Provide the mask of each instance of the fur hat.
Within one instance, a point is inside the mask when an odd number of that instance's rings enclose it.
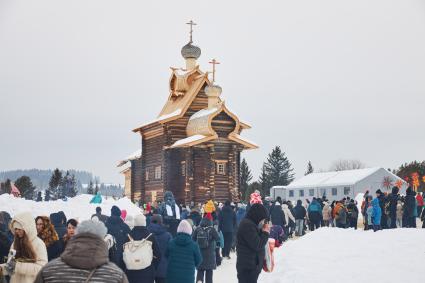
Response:
[[[103,223],[103,222],[100,221],[86,220],[80,223],[77,227],[76,234],[87,233],[93,234],[103,239],[107,233],[107,229]]]
[[[138,214],[140,215],[135,216],[134,221],[134,225],[135,227],[140,226],[145,227],[146,225],[146,217],[142,214]]]
[[[190,235],[192,235],[192,226],[190,224],[187,220],[182,220],[178,226],[177,231],[177,233],[184,233]]]
[[[113,207],[112,205],[111,212],[111,216],[116,216],[120,217],[121,215],[121,211],[118,207],[114,205]]]

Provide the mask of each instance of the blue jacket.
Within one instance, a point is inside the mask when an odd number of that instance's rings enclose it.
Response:
[[[156,240],[159,246],[159,247],[161,254],[161,259],[158,266],[157,265],[156,273],[156,277],[162,278],[166,278],[167,267],[168,265],[168,260],[165,256],[166,251],[169,243],[172,239],[172,235],[167,231],[166,227],[163,226],[155,223],[151,223],[148,227],[149,232],[153,234],[154,234]]]
[[[240,223],[245,216],[246,214],[246,207],[239,207],[237,211],[236,212],[236,219],[237,225],[238,227]]]
[[[373,208],[372,213],[372,220],[374,225],[380,225],[381,221],[382,211],[379,203],[379,199],[377,198],[376,198],[372,200],[372,204]]]
[[[167,282],[174,283],[182,283],[195,282],[195,268],[202,262],[202,258],[198,244],[193,241],[190,235],[183,233],[177,233],[176,237],[169,242],[167,250],[165,255],[168,259]]]

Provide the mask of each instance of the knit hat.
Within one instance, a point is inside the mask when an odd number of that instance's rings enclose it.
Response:
[[[115,216],[120,217],[121,215],[121,211],[118,207],[114,205],[113,207],[112,205],[111,212],[111,216]]]
[[[103,222],[100,221],[86,220],[80,223],[77,227],[76,234],[87,233],[93,234],[103,239],[107,233],[107,229],[103,223]]]
[[[122,211],[121,209],[121,215],[120,215],[122,220],[124,220],[124,222],[127,216],[127,212],[124,208]]]
[[[182,220],[179,224],[177,229],[177,233],[184,233],[190,235],[192,235],[192,227],[188,221],[186,220]]]
[[[161,225],[163,222],[162,216],[159,214],[155,214],[151,217],[151,221],[149,222],[154,223]]]
[[[250,204],[253,204],[258,203],[262,204],[262,201],[261,196],[257,190],[255,192],[250,195]]]
[[[210,200],[205,204],[204,211],[207,213],[211,213],[216,210],[215,207],[215,206],[212,200]]]
[[[383,194],[381,190],[379,188],[376,192],[376,194]]]
[[[138,214],[140,215],[135,216],[134,221],[134,225],[135,227],[140,226],[141,226],[145,227],[146,225],[146,217],[142,214]]]

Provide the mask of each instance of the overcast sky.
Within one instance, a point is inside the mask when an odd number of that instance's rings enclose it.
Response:
[[[257,178],[263,161],[274,145],[280,145],[292,163],[297,177],[302,176],[310,159],[316,169],[327,169],[334,160],[341,158],[359,159],[368,165],[394,168],[407,161],[425,160],[425,0],[392,0],[216,1],[82,1],[34,1],[0,0],[0,170],[24,168],[73,168],[91,171],[105,182],[124,182],[115,163],[141,147],[140,137],[130,130],[157,117],[168,96],[169,66],[184,67],[184,61],[179,51],[188,40],[188,26],[184,24],[191,19],[198,23],[194,32],[194,43],[203,49],[199,61],[202,71],[210,70],[209,59],[216,58],[222,63],[217,67],[217,83],[221,85],[226,105],[253,127],[242,134],[260,145],[260,149],[243,153]]]

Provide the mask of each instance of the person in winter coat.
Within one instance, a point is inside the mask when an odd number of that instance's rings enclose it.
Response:
[[[311,225],[310,230],[313,231],[319,228],[322,217],[322,208],[316,198],[313,198],[313,199],[309,206],[308,207],[308,215]]]
[[[405,201],[404,206],[404,211],[403,213],[406,220],[406,225],[404,225],[408,228],[412,228],[416,226],[415,212],[416,208],[416,200],[414,194],[414,193],[411,187],[408,187],[406,191]]]
[[[168,262],[167,258],[165,257],[165,253],[169,243],[172,239],[172,236],[162,224],[162,216],[158,214],[154,214],[151,218],[151,221],[148,227],[148,231],[153,234],[159,247],[161,255],[160,262],[156,268],[155,277],[155,283],[165,283],[167,270]]]
[[[67,232],[65,236],[61,239],[62,245],[63,250],[62,249],[62,253],[66,246],[66,245],[70,239],[74,236],[75,236],[76,229],[78,225],[78,222],[74,219],[69,219],[67,222]]]
[[[96,207],[96,213],[92,215],[93,216],[91,217],[96,216],[98,220],[102,222],[106,225],[107,219],[108,221],[108,216],[102,214],[102,210],[100,206]]]
[[[385,212],[385,204],[387,201],[385,194],[379,189],[376,192],[377,197],[379,201],[379,203],[381,210],[381,219],[380,223],[381,229],[386,229],[388,228],[387,221],[387,216]]]
[[[419,193],[418,192],[416,196],[417,204],[417,214],[419,218],[421,216],[424,204],[424,200],[422,195]]]
[[[390,228],[396,228],[397,226],[397,217],[398,203],[400,198],[398,192],[399,194],[399,188],[395,186],[392,189],[392,190],[391,194],[388,195],[387,200],[389,208],[389,213],[388,217],[390,218]]]
[[[64,214],[58,213],[54,213],[50,214],[50,221],[54,228],[59,238],[63,238],[63,237],[66,233],[67,229],[66,228],[66,218],[64,218]]]
[[[123,246],[128,240],[128,235],[130,232],[130,228],[124,222],[121,218],[121,211],[118,207],[114,205],[111,209],[111,215],[108,219],[106,225],[107,229],[107,233],[114,237],[116,243],[115,247],[111,248],[112,252],[110,254],[110,260],[123,270],[125,268],[123,260]]]
[[[425,209],[422,210],[421,219],[422,223],[423,221],[422,228],[425,228]]]
[[[129,270],[127,268],[125,272],[130,283],[153,283],[155,279],[155,271],[158,266],[161,259],[161,252],[158,244],[154,235],[147,230],[146,225],[146,218],[143,214],[135,215],[134,222],[134,227],[129,234],[130,238],[136,241],[139,241],[145,239],[152,242],[153,259],[151,265],[141,270]]]
[[[10,224],[10,228],[14,235],[14,240],[11,249],[15,250],[16,254],[12,260],[8,263],[1,265],[1,267],[3,274],[10,275],[10,283],[33,283],[38,273],[48,260],[46,247],[43,241],[38,237],[34,220],[30,212],[15,215]]]
[[[295,218],[296,225],[295,232],[296,236],[302,236],[303,234],[304,220],[306,216],[306,212],[307,213],[305,208],[302,204],[302,202],[301,200],[297,200],[297,204],[294,208],[293,211],[294,213],[293,214]]]
[[[332,212],[332,210],[328,202],[324,202],[324,206],[322,210],[322,214],[325,228],[330,226],[330,221],[332,221],[331,210]]]
[[[396,208],[396,227],[398,228],[402,228],[403,226],[402,219],[403,221],[403,205],[401,201],[402,200],[398,200]]]
[[[158,214],[161,214],[163,218],[164,224],[168,229],[169,232],[174,236],[176,235],[176,231],[181,218],[180,215],[181,213],[180,208],[176,203],[173,193],[170,191],[166,191],[164,194],[164,201],[161,205],[159,209],[160,213]]]
[[[177,234],[175,238],[169,242],[168,247],[165,254],[168,259],[168,265],[166,282],[173,283],[186,283],[195,281],[195,268],[202,262],[202,258],[198,244],[192,240],[192,227],[187,220],[182,220],[177,228]]]
[[[202,258],[201,264],[198,266],[197,271],[196,282],[200,282],[213,283],[213,270],[217,268],[216,261],[216,256],[215,251],[216,243],[219,239],[219,235],[213,226],[212,218],[204,217],[201,221],[199,226],[194,232],[192,236],[193,240],[197,242],[201,252]],[[205,281],[203,280],[205,275]]]
[[[293,232],[289,230],[294,228],[290,228],[293,227],[295,224],[295,219],[291,211],[286,203],[282,204],[282,209],[284,214],[285,220],[285,226],[283,227],[285,234],[285,235],[290,236],[292,233]]]
[[[232,246],[233,234],[234,231],[236,226],[236,215],[233,209],[230,204],[230,201],[227,200],[225,203],[218,216],[219,226],[219,230],[222,231],[224,239],[224,247],[222,251],[222,255],[227,258],[230,259],[230,251]]]
[[[380,227],[381,221],[382,211],[380,205],[379,200],[380,199],[376,198],[372,200],[372,205],[373,209],[372,212],[372,216],[373,228],[374,232],[381,230],[381,225]]]
[[[48,258],[49,262],[50,261],[60,256],[63,250],[63,244],[60,240],[57,233],[54,228],[48,217],[44,216],[38,216],[35,220],[37,232],[38,237],[44,242],[47,248]]]
[[[353,229],[357,230],[358,212],[359,213],[358,209],[353,198],[352,198],[347,206],[348,218],[348,223],[350,228],[355,228]]]
[[[10,230],[9,228],[9,224],[11,220],[10,214],[4,211],[1,211],[0,214],[0,264],[6,262],[10,247],[11,247],[13,240],[13,234]]]
[[[200,223],[202,219],[202,217],[198,209],[199,208],[193,207],[188,217],[188,219],[191,219],[194,225],[195,226],[199,226]]]
[[[245,218],[241,222],[237,231],[237,245],[236,249],[237,253],[237,261],[236,263],[237,275],[239,283],[253,283],[257,282],[259,274],[261,273],[265,256],[265,246],[268,241],[270,231],[270,227],[267,222],[268,218],[268,211],[261,203],[255,203],[249,209]]]
[[[334,209],[334,216],[336,224],[336,227],[341,228],[346,228],[347,220],[347,210],[342,201],[338,201]]]
[[[283,228],[284,227],[285,227],[288,222],[286,222],[285,216],[280,202],[278,201],[276,201],[272,206],[269,211],[270,215],[270,218],[272,225],[277,225]]]
[[[77,228],[76,234],[68,243],[63,254],[58,258],[50,262],[42,268],[34,282],[35,283],[75,282],[91,282],[114,283],[128,283],[125,273],[113,263],[109,261],[107,245],[103,239],[105,237],[107,230],[105,226],[102,222],[90,220],[87,220],[80,223]]]

